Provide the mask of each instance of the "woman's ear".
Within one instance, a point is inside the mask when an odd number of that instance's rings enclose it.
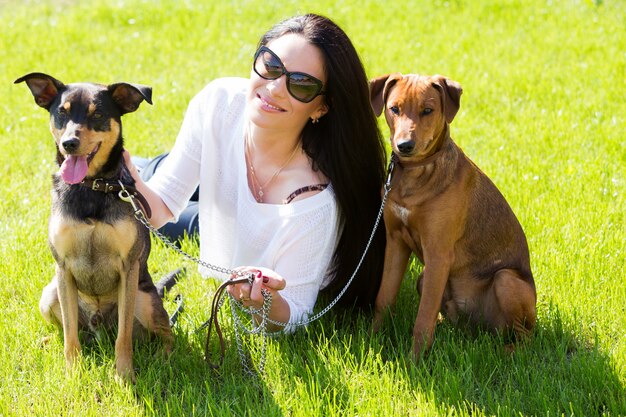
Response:
[[[324,103],[319,106],[313,114],[312,117],[312,119],[318,119],[322,117],[327,113],[329,109],[328,105]]]

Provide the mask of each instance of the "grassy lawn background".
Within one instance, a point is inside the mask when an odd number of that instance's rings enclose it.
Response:
[[[1,285],[0,415],[285,415],[305,416],[470,415],[626,415],[626,277],[624,264],[626,255],[626,99],[626,1],[412,1],[398,2],[319,0],[263,2],[257,0],[239,1],[0,1],[0,188],[0,269]],[[444,323],[437,328],[436,341],[428,357],[416,365],[409,361],[410,336],[419,298],[413,288],[419,265],[413,265],[403,286],[395,316],[381,335],[369,336],[370,315],[334,311],[296,335],[269,341],[266,371],[259,385],[242,375],[228,318],[223,316],[229,348],[224,366],[214,373],[203,360],[204,335],[193,332],[208,317],[209,299],[216,285],[200,278],[193,266],[156,242],[149,262],[154,278],[182,264],[190,271],[176,289],[186,296],[186,309],[175,331],[175,350],[167,360],[162,357],[159,343],[136,345],[137,386],[121,385],[114,380],[113,339],[85,345],[79,370],[67,375],[64,369],[62,333],[42,320],[37,307],[41,290],[53,275],[54,265],[46,242],[50,176],[55,171],[53,142],[47,127],[47,113],[35,105],[26,85],[12,85],[16,78],[33,71],[48,73],[63,81],[134,82],[152,85],[154,106],[145,105],[124,119],[126,146],[136,155],[153,156],[171,148],[188,102],[208,81],[221,76],[248,76],[257,39],[276,21],[309,10],[330,16],[345,29],[359,51],[370,77],[396,71],[447,75],[464,86],[460,111],[452,125],[452,137],[497,184],[514,209],[527,234],[538,293],[538,327],[532,342],[509,357],[498,339],[485,334],[471,335]],[[195,242],[186,241],[185,249],[197,254]]]

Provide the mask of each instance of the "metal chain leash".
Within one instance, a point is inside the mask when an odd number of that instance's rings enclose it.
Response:
[[[241,331],[250,334],[260,334],[263,339],[261,350],[261,357],[258,368],[259,375],[263,373],[265,363],[268,332],[267,328],[268,324],[284,327],[289,325],[297,327],[307,325],[319,319],[335,306],[350,286],[361,266],[370,247],[382,217],[391,186],[391,178],[395,164],[393,157],[389,163],[387,179],[384,188],[384,192],[376,219],[367,243],[353,273],[344,287],[335,298],[323,309],[311,317],[294,323],[280,322],[269,318],[269,313],[272,301],[272,297],[269,291],[262,289],[264,303],[260,309],[248,308],[244,306],[229,293],[230,303],[238,352],[244,372],[252,376],[258,375],[252,370],[248,356],[244,353]],[[210,270],[224,274],[241,278],[246,277],[252,284],[252,274],[211,264],[184,251],[157,229],[149,223],[142,209],[137,204],[134,197],[128,192],[120,181],[122,189],[119,193],[120,199],[131,204],[134,210],[134,216],[141,223],[162,242],[168,247],[187,259]],[[260,323],[255,327],[249,328],[243,323],[237,310],[247,312],[250,316],[253,323],[255,314],[260,316]],[[224,298],[218,301],[218,311],[223,306]],[[205,322],[197,331],[204,329],[210,322]]]
[[[252,316],[251,320],[254,324],[254,314],[260,315],[261,319],[257,326],[249,328],[245,326],[237,310],[246,311],[245,307],[231,295],[229,293],[231,312],[234,324],[234,330],[239,357],[244,371],[248,375],[253,377],[263,374],[265,365],[268,333],[267,327],[272,300],[271,293],[263,288],[262,291],[264,302],[261,309],[248,308],[247,312]],[[258,367],[258,373],[255,373],[251,360],[244,350],[242,337],[240,330],[251,335],[260,334],[262,338],[261,354]]]
[[[359,261],[356,266],[354,271],[346,284],[337,296],[323,309],[309,318],[290,324],[294,326],[305,326],[319,319],[335,306],[350,286],[361,266],[370,247],[382,217],[391,186],[392,173],[396,163],[392,157],[389,164],[387,178],[384,187],[384,192],[376,219],[367,243]],[[279,322],[268,318],[268,322],[275,325],[283,327],[289,325],[289,323]]]
[[[387,199],[388,191],[387,188],[383,196],[378,215],[367,243],[360,259],[354,271],[346,284],[335,298],[323,309],[309,318],[290,324],[294,326],[305,326],[319,319],[335,306],[335,305],[341,298],[350,286],[361,266],[370,247],[383,214],[384,208]],[[268,318],[269,323],[280,326],[286,326],[290,323],[281,322]]]

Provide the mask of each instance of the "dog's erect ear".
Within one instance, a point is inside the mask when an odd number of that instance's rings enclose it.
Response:
[[[392,87],[398,80],[402,78],[402,74],[398,73],[394,73],[375,78],[370,81],[370,100],[372,108],[376,116],[380,115],[385,105],[388,94]]]
[[[443,109],[447,124],[452,122],[460,107],[460,98],[462,91],[460,84],[441,75],[435,75],[433,85],[441,91],[442,95]]]
[[[49,110],[51,103],[58,94],[65,86],[63,83],[51,76],[41,73],[30,73],[14,81],[15,84],[23,82],[26,82],[34,97],[36,104],[48,110]]]
[[[137,109],[143,100],[152,105],[152,91],[151,87],[139,84],[119,83],[108,85],[108,91],[111,93],[112,97],[122,111],[122,114],[133,112]]]

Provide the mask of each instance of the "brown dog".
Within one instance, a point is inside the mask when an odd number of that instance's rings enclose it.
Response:
[[[396,73],[371,80],[371,99],[375,113],[379,116],[384,106],[386,120],[390,128],[393,157],[396,161],[388,201],[384,213],[387,241],[383,279],[377,296],[374,329],[378,329],[383,320],[385,311],[395,303],[411,252],[415,253],[425,267],[418,281],[420,303],[413,331],[413,351],[416,357],[432,345],[437,316],[440,311],[455,323],[463,317],[473,324],[506,334],[512,333],[516,336],[527,336],[534,327],[536,319],[536,292],[530,266],[528,245],[523,230],[509,205],[493,183],[462,151],[451,139],[449,127],[459,108],[462,90],[459,84],[442,76],[403,75]]]
[[[79,329],[97,331],[100,326],[111,327],[117,322],[118,334],[115,346],[117,375],[135,381],[132,357],[132,337],[145,330],[163,337],[167,353],[171,350],[172,336],[168,317],[147,268],[150,245],[149,231],[136,220],[133,206],[122,198],[132,195],[140,199],[149,218],[149,209],[142,197],[134,188],[134,181],[123,163],[122,115],[135,111],[143,101],[151,102],[151,89],[146,86],[119,82],[108,86],[90,83],[65,84],[47,74],[31,73],[14,82],[26,82],[37,104],[50,112],[50,129],[54,138],[60,170],[53,177],[52,207],[49,225],[49,244],[57,265],[55,276],[43,291],[40,303],[40,310],[47,321],[62,324],[66,362],[69,367],[76,361],[81,349],[78,337]]]

